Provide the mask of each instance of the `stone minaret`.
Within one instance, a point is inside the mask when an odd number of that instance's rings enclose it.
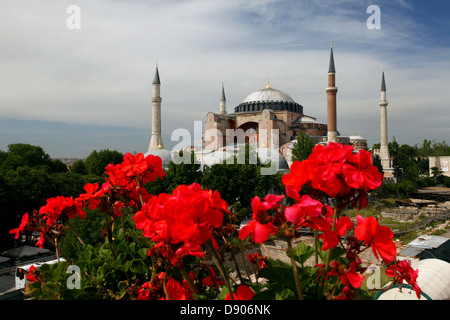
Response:
[[[162,149],[163,145],[161,135],[161,103],[162,99],[160,96],[160,80],[158,68],[157,64],[155,75],[153,82],[152,103],[152,133],[150,142],[148,150],[149,151],[156,149]]]
[[[327,96],[327,121],[328,133],[327,131],[328,142],[337,142],[337,116],[336,95],[338,90],[335,84],[335,69],[332,44],[331,42],[330,61],[329,60],[328,80],[328,87],[326,88]]]
[[[219,105],[220,109],[219,114],[222,115],[226,114],[226,101],[224,89],[223,82],[222,84],[222,88],[220,100]]]
[[[381,95],[379,104],[381,111],[381,120],[380,133],[381,137],[380,144],[380,158],[383,169],[385,176],[390,175],[390,171],[392,170],[388,145],[388,138],[387,121],[387,107],[388,103],[386,99],[386,87],[385,83],[384,68],[382,72],[381,91]]]

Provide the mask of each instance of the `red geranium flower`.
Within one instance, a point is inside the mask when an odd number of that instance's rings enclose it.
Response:
[[[100,199],[104,194],[105,190],[99,189],[99,184],[97,183],[94,184],[88,183],[84,186],[84,190],[88,193],[82,194],[77,198],[74,200],[82,202],[84,207],[86,206],[86,201],[89,201],[89,208],[92,210],[96,209],[99,203]]]
[[[251,234],[252,236],[252,240],[256,243],[264,243],[268,238],[270,234],[274,234],[277,232],[277,228],[273,224],[273,217],[267,214],[267,210],[272,209],[274,204],[269,202],[262,202],[259,197],[254,197],[251,202],[252,212],[252,220],[242,227],[239,233],[239,238],[242,240],[246,238]]]
[[[138,153],[135,157],[134,155],[130,153],[126,153],[124,156],[123,161],[121,165],[121,170],[125,172],[126,176],[130,176],[128,177],[140,175],[145,171],[148,169],[148,163],[144,160],[144,156],[142,153]]]
[[[374,217],[370,217],[364,218],[357,214],[357,220],[358,224],[355,229],[355,237],[359,240],[364,242],[366,246],[371,246],[375,257],[379,260],[378,254],[380,255],[384,262],[388,263],[394,261],[397,253],[396,247],[393,241],[392,242],[393,235],[392,231],[386,226],[380,226],[378,222]]]
[[[219,286],[223,286],[225,283],[226,282],[222,280],[217,277],[216,276],[214,269],[211,267],[209,267],[208,270],[209,272],[209,276],[202,279],[202,284],[205,286],[213,287],[219,285]]]
[[[47,204],[39,209],[39,213],[45,216],[47,220],[47,225],[51,226],[58,220],[65,221],[70,218],[72,219],[78,216],[84,220],[86,212],[82,210],[82,204],[71,197],[57,196],[59,197],[51,198],[47,199]]]
[[[285,216],[287,221],[292,223],[297,226],[309,219],[318,217],[322,214],[323,205],[320,201],[313,199],[308,195],[304,195],[299,199],[301,199],[298,203],[292,206],[285,209]]]
[[[266,266],[267,258],[268,257],[263,257],[259,252],[255,252],[253,255],[249,253],[248,252],[247,258],[250,263],[255,266],[258,271]]]
[[[338,276],[342,283],[346,286],[350,285],[354,288],[359,288],[363,282],[364,278],[361,274],[356,271],[356,266],[357,267],[354,263],[350,263],[350,267],[348,269],[345,265],[341,265],[338,261],[332,261],[330,264],[331,270],[329,273],[330,276]]]
[[[383,175],[378,170],[378,168],[372,165],[373,162],[371,153],[365,150],[361,150],[356,154],[352,155],[350,161],[356,165],[346,163],[343,167],[343,173],[345,177],[345,182],[351,187],[357,189],[359,188],[374,189],[378,188],[381,184],[383,179]]]
[[[203,190],[199,184],[194,183],[190,185],[182,185],[176,188],[171,195],[163,194],[150,198],[136,214],[133,218],[138,229],[143,230],[144,236],[148,237],[155,242],[162,242],[172,244],[182,244],[189,254],[197,256],[204,256],[201,246],[204,242],[212,238],[212,230],[221,227],[224,213],[228,211],[226,202],[222,199],[217,191]]]
[[[323,239],[323,245],[322,250],[327,250],[336,247],[339,243],[339,237],[343,237],[346,233],[347,231],[352,229],[354,225],[354,224],[347,215],[343,217],[339,218],[336,223],[335,230],[327,230],[319,237]]]
[[[290,173],[285,174],[282,178],[282,182],[286,189],[286,194],[290,197],[297,200],[300,197],[298,193],[302,188],[304,184],[310,181],[311,177],[310,175],[312,171],[310,166],[310,162],[307,160],[302,161],[297,161],[293,162],[290,168]]]
[[[326,181],[330,180],[334,178],[342,172],[343,165],[346,159],[347,153],[348,150],[341,144],[331,142],[324,146],[319,144],[313,148],[313,151],[309,157],[308,160],[312,162],[313,169],[313,173],[314,178]]]
[[[28,282],[35,282],[39,280],[36,277],[36,272],[38,272],[38,269],[33,265],[31,266],[30,266],[29,270],[26,276]]]
[[[408,261],[404,260],[399,260],[401,261],[396,261],[396,265],[391,265],[386,271],[386,276],[394,278],[394,283],[398,283],[400,285],[405,282],[410,285],[415,291],[418,298],[420,299],[422,290],[421,290],[416,281],[418,276],[418,269],[416,270],[413,269]]]
[[[233,296],[234,300],[251,300],[255,294],[248,286],[244,285],[240,285],[236,290],[236,293],[233,293]],[[227,293],[225,300],[232,300],[230,294],[231,293]]]
[[[166,300],[186,300],[190,299],[190,295],[189,290],[177,281],[171,277],[167,277],[166,282],[166,287],[168,298],[166,295]]]
[[[18,228],[11,229],[9,232],[11,234],[15,234],[15,239],[17,239],[19,237],[20,233],[24,231],[29,221],[29,218],[28,213],[25,213],[22,217],[21,222]]]

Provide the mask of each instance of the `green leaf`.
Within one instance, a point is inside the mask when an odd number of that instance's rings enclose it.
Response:
[[[141,260],[139,259],[133,259],[131,262],[131,264],[130,271],[137,274],[145,274],[148,269],[147,265]]]
[[[122,295],[122,296],[126,293],[126,289],[128,285],[128,281],[124,280],[126,281],[121,281],[118,283],[118,287],[120,291],[120,295]]]
[[[279,283],[284,285],[292,290],[296,293],[295,280],[293,274],[292,266],[283,262],[278,260],[268,259],[266,265],[266,267],[262,268],[259,272],[259,276],[268,280],[275,283]]]
[[[294,252],[294,256],[296,261],[297,261],[303,266],[306,261],[314,254],[315,250],[313,247],[307,245],[302,242],[301,242],[299,243],[298,243]],[[289,254],[287,251],[287,255],[289,256]]]
[[[322,251],[322,243],[319,242],[318,252],[320,257],[322,261],[327,261],[328,257],[330,254],[331,251],[330,261],[336,260],[338,258],[345,254],[345,250],[340,247],[336,247],[328,250]]]
[[[251,299],[254,300],[292,300],[297,298],[297,296],[295,292],[288,288],[287,288],[280,284],[274,284],[267,289],[255,294],[255,296]]]
[[[67,263],[65,262],[57,262],[59,263],[51,264],[44,264],[39,267],[39,270],[42,275],[46,281],[56,281],[60,280],[61,274],[67,270]]]

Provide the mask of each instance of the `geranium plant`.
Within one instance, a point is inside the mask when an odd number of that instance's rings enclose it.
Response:
[[[263,199],[256,197],[251,200],[252,219],[239,230],[236,215],[216,191],[206,189],[197,183],[179,186],[170,194],[151,195],[146,191],[145,185],[165,176],[160,157],[126,154],[121,164],[106,166],[106,181],[102,184],[86,184],[84,193],[75,198],[59,197],[49,199],[46,205],[30,214],[25,213],[19,227],[10,231],[17,238],[26,230],[39,231],[38,247],[48,241],[54,245],[59,256],[64,256],[58,245],[58,240],[68,227],[77,234],[69,220],[76,217],[85,218],[87,208],[104,215],[104,243],[99,246],[85,245],[79,236],[81,248],[77,258],[37,269],[30,269],[25,294],[38,299],[129,299],[152,300],[207,299],[245,300],[250,299],[354,299],[371,297],[360,289],[365,269],[360,258],[361,252],[370,248],[375,256],[391,266],[387,272],[397,283],[406,280],[420,294],[420,288],[416,285],[417,272],[396,261],[396,247],[392,240],[393,234],[388,227],[380,226],[375,218],[358,216],[355,222],[345,215],[345,208],[362,208],[368,205],[368,193],[380,186],[383,176],[372,163],[371,153],[363,150],[355,153],[353,147],[329,142],[327,146],[317,145],[307,160],[293,163],[288,174],[283,176],[282,181],[286,191],[284,195],[269,194]],[[244,256],[243,243],[248,242],[263,245],[272,235],[286,239],[289,263],[262,256],[258,251]],[[62,271],[71,264],[79,266],[81,286],[77,289],[67,287],[68,275]],[[306,227],[314,233],[314,245],[309,246],[302,242],[302,232]],[[231,268],[225,266],[225,255],[229,256],[237,273],[236,277],[230,277]],[[239,266],[236,258],[240,254],[245,264]],[[313,259],[314,263],[307,265],[307,259]]]

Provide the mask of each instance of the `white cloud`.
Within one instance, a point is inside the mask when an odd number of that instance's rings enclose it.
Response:
[[[389,104],[389,135],[403,138],[403,143],[413,144],[426,136],[440,140],[448,139],[448,133],[435,128],[446,128],[438,122],[448,115],[446,77],[442,71],[449,68],[448,47],[430,46],[430,28],[411,14],[417,11],[412,3],[379,1],[382,12],[382,30],[369,30],[366,26],[366,8],[371,3],[354,0],[340,1],[221,1],[217,0],[167,1],[76,1],[81,10],[81,30],[68,30],[65,25],[67,16],[66,9],[73,1],[45,1],[35,2],[20,0],[1,5],[0,34],[2,41],[0,59],[0,117],[50,121],[103,126],[124,126],[148,131],[151,121],[151,87],[156,63],[160,64],[163,133],[169,136],[173,130],[180,127],[191,129],[195,120],[204,121],[208,111],[218,110],[220,87],[224,81],[229,113],[251,92],[263,88],[269,77],[272,86],[288,93],[303,106],[306,114],[317,117],[319,121],[326,122],[326,79],[330,41],[334,41],[338,94],[338,127],[342,134],[351,134],[355,131],[373,143],[379,139],[379,115],[378,102],[382,66],[386,69]]]

